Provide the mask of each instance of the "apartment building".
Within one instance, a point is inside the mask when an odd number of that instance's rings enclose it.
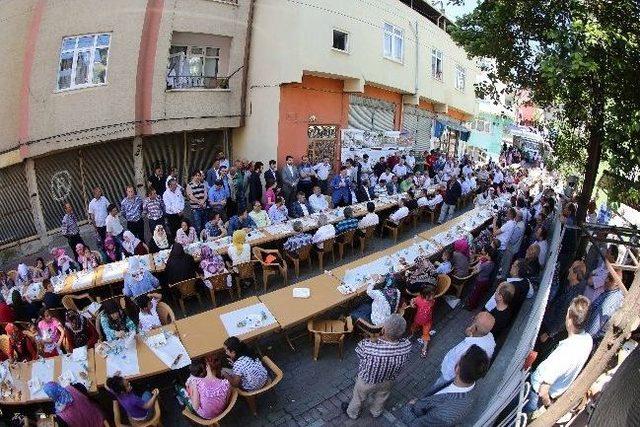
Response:
[[[81,220],[86,219],[86,208],[93,186],[100,185],[110,201],[121,201],[125,185],[134,185],[143,193],[146,175],[154,164],[177,167],[182,178],[193,168],[205,168],[217,152],[229,153],[230,130],[241,125],[246,73],[248,23],[252,2],[243,0],[40,0],[5,0],[0,3],[0,54],[4,60],[0,83],[4,91],[0,114],[0,246],[36,238],[42,243],[59,228],[63,202],[70,201]]]

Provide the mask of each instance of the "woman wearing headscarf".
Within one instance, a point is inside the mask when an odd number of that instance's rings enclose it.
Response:
[[[71,270],[78,270],[79,268],[75,261],[69,257],[66,253],[65,249],[61,248],[54,248],[50,251],[54,259],[54,265],[59,275],[60,274],[67,274],[71,272]]]
[[[73,427],[103,426],[105,419],[98,406],[89,399],[86,395],[86,388],[80,384],[74,384],[64,387],[55,382],[49,382],[43,385],[43,391],[54,403],[57,424]]]
[[[5,326],[5,330],[9,338],[9,360],[16,362],[26,362],[35,360],[38,356],[35,342],[13,323],[9,323]]]
[[[131,231],[127,230],[123,232],[123,240],[122,245],[126,256],[140,255],[144,255],[149,253],[147,246],[140,240],[131,232]]]
[[[453,253],[451,263],[452,261],[453,274],[458,277],[466,277],[469,273],[469,257],[470,253],[468,240],[466,238],[462,238],[455,241],[453,245],[454,252]]]
[[[115,339],[124,337],[128,333],[137,331],[134,322],[129,318],[121,307],[117,299],[111,299],[104,302],[102,306],[103,311],[100,316],[100,323],[105,341],[111,341]]]
[[[210,277],[225,272],[225,267],[224,262],[222,258],[218,253],[213,251],[210,247],[205,245],[201,250],[201,260],[199,266],[203,273],[205,280]]]
[[[32,273],[29,270],[28,266],[24,263],[20,263],[17,268],[17,273],[15,279],[15,285],[22,288],[32,283],[33,279]]]
[[[352,312],[351,316],[355,322],[360,319],[375,326],[382,326],[388,317],[396,312],[400,303],[400,291],[394,285],[394,280],[393,275],[389,274],[384,278],[384,283],[380,285],[373,283],[369,284],[366,291],[368,296],[373,300],[371,303],[365,303]]]
[[[14,312],[12,308],[6,301],[2,295],[0,295],[0,323],[7,323],[15,321],[15,316]]]
[[[75,248],[76,253],[78,262],[82,270],[90,270],[96,268],[99,264],[98,260],[93,253],[87,246],[82,243],[78,243]]]
[[[65,332],[63,341],[63,345],[67,352],[71,352],[76,348],[87,346],[87,348],[93,348],[98,340],[98,336],[94,326],[83,316],[73,310],[67,310],[65,317]]]
[[[120,257],[120,250],[118,244],[117,246],[115,239],[111,235],[107,235],[104,240],[103,247],[103,252],[105,256],[105,261],[108,263],[119,261]]]
[[[30,321],[37,318],[40,310],[41,303],[36,301],[30,302],[24,300],[18,289],[14,288],[11,293],[11,299],[12,305],[15,315],[17,321]]]
[[[477,258],[478,262],[474,269],[477,274],[473,287],[467,298],[466,307],[471,310],[474,310],[484,300],[485,295],[493,281],[493,275],[495,268],[495,261],[494,263],[495,252],[490,245],[484,245],[480,251]]]
[[[36,281],[43,281],[47,279],[50,279],[51,275],[50,269],[48,267],[45,263],[44,258],[40,257],[36,259],[36,263],[33,269],[33,279]]]
[[[166,283],[173,284],[196,277],[196,271],[197,265],[192,256],[186,253],[182,245],[176,242],[173,245],[166,263],[165,271]]]
[[[164,225],[158,224],[153,231],[153,236],[149,243],[149,248],[150,252],[154,253],[163,250],[169,249],[169,242]]]
[[[228,255],[232,262],[232,266],[244,263],[249,262],[251,257],[251,250],[250,246],[246,241],[246,232],[243,230],[238,230],[233,233],[232,239],[232,243],[229,247],[227,251]]]
[[[416,296],[424,286],[428,284],[435,285],[437,284],[437,277],[436,268],[427,256],[423,255],[419,255],[415,260],[414,267],[406,271],[405,275],[406,277],[406,291],[413,296]]]
[[[128,272],[124,276],[124,283],[123,294],[130,297],[134,298],[140,295],[154,290],[159,287],[159,280],[149,272],[141,262],[135,257],[128,258],[129,266]]]
[[[185,246],[194,243],[197,239],[197,235],[194,227],[193,227],[188,219],[184,218],[181,223],[180,227],[176,233],[175,241]]]

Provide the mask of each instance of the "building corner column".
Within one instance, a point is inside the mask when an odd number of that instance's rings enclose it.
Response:
[[[32,211],[33,219],[37,234],[42,245],[45,246],[49,245],[52,239],[47,232],[42,206],[39,196],[35,170],[35,163],[33,159],[26,159],[24,164],[27,189],[29,195],[29,199]]]
[[[133,152],[133,158],[134,178],[136,190],[137,194],[142,197],[146,196],[146,183],[144,169],[143,141],[143,137],[141,136],[134,137],[132,146]]]

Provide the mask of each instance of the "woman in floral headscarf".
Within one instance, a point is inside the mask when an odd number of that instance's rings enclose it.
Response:
[[[424,286],[428,284],[435,285],[437,282],[437,277],[436,268],[427,256],[423,255],[419,255],[415,260],[413,268],[407,270],[405,274],[406,276],[406,290],[411,296],[416,296]]]
[[[50,251],[54,259],[54,264],[58,273],[68,273],[72,270],[78,270],[79,268],[75,261],[70,258],[66,253],[65,249],[61,248],[55,248]]]
[[[154,253],[163,250],[169,249],[170,245],[169,244],[168,237],[165,230],[164,225],[158,224],[153,231],[153,236],[149,244],[150,252]]]
[[[98,340],[97,332],[91,322],[87,321],[87,319],[76,311],[72,310],[67,310],[65,317],[65,331],[63,345],[65,349],[69,352],[76,348],[87,346],[87,348],[93,348]]]
[[[49,382],[43,385],[43,390],[48,397],[54,402],[54,406],[57,419],[70,427],[103,426],[105,419],[98,406],[87,397],[87,391],[85,387],[80,384],[74,384],[64,387],[55,382]]]
[[[115,262],[120,258],[119,247],[116,243],[114,238],[110,235],[106,235],[103,245],[103,250],[105,257],[106,263]]]
[[[140,240],[129,230],[125,230],[123,233],[123,240],[122,245],[125,252],[127,256],[140,255],[144,255],[149,253],[147,246]]]
[[[218,253],[213,251],[210,247],[205,245],[201,250],[201,260],[199,265],[204,275],[205,279],[212,276],[223,273],[225,271],[225,267],[224,262],[222,258]]]
[[[90,249],[82,243],[78,243],[75,248],[76,253],[78,262],[83,270],[89,270],[97,267],[99,264],[98,260]]]
[[[9,337],[9,359],[16,362],[25,362],[35,360],[38,356],[35,342],[13,323],[9,323],[5,325],[5,331]]]
[[[19,287],[24,287],[30,284],[33,280],[33,276],[29,269],[27,265],[23,263],[20,263],[17,268],[17,272],[15,280],[15,285]]]

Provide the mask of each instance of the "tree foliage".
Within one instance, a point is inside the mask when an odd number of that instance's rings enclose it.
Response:
[[[491,81],[501,81],[507,84],[509,90],[525,88],[533,101],[544,108],[551,107],[559,111],[552,127],[553,145],[558,165],[583,172],[585,179],[581,203],[590,199],[600,159],[604,159],[615,172],[640,183],[640,2],[636,0],[481,0],[472,12],[460,18],[451,30],[453,38],[466,49],[470,56],[492,58],[488,76]],[[496,97],[495,84],[477,85],[477,92],[486,97]],[[463,3],[465,0],[451,0],[450,3]]]

